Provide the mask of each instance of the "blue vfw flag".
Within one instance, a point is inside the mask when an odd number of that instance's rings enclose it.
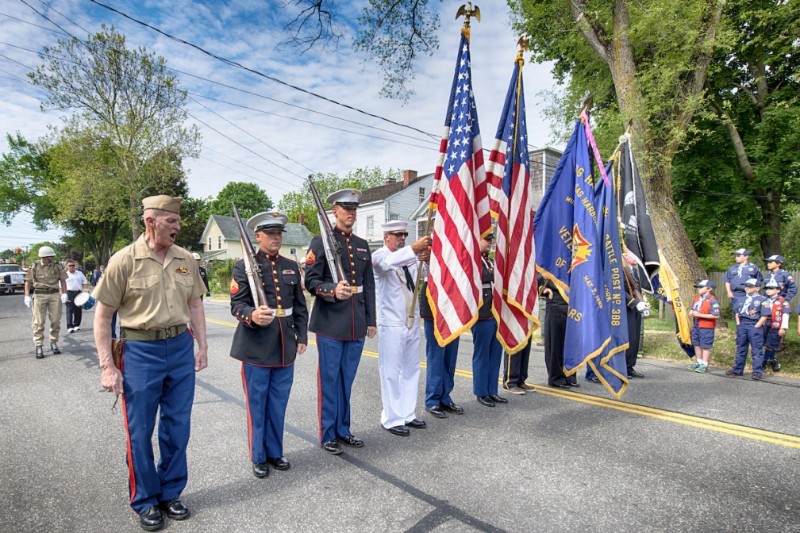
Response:
[[[598,181],[595,189],[599,219],[598,225],[600,234],[604,242],[604,251],[602,261],[602,269],[604,277],[606,305],[611,332],[611,339],[604,352],[589,360],[588,363],[605,387],[617,398],[621,397],[628,385],[625,352],[629,346],[626,305],[627,298],[624,279],[622,251],[620,241],[620,227],[617,215],[616,197],[613,185],[607,178],[611,171],[612,162],[606,166],[606,174]]]
[[[534,222],[534,237],[537,247],[536,265],[542,276],[553,281],[569,304],[565,341],[564,370],[567,375],[572,375],[587,361],[603,353],[611,341],[611,331],[603,271],[604,242],[598,230],[598,213],[596,207],[588,139],[591,134],[588,124],[588,118],[585,114],[576,123],[574,131],[539,207]]]

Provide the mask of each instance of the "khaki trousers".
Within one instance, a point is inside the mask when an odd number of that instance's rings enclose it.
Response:
[[[49,294],[35,293],[32,304],[33,314],[32,328],[33,332],[33,339],[35,346],[42,346],[44,343],[44,330],[46,317],[49,317],[50,323],[49,339],[51,343],[55,343],[59,341],[60,327],[60,323],[62,312],[62,304],[59,292]]]

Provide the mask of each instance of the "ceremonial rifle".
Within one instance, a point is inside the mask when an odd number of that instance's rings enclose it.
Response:
[[[256,307],[267,306],[267,300],[263,285],[263,279],[261,269],[257,259],[256,254],[248,235],[244,224],[234,203],[233,205],[233,214],[237,224],[240,234],[240,241],[243,252],[243,259],[246,273],[253,298]]]
[[[336,285],[340,281],[347,281],[339,252],[340,250],[340,245],[333,235],[333,230],[314,183],[311,174],[308,178],[309,187],[317,210],[320,227],[320,232],[326,258],[333,281]]]

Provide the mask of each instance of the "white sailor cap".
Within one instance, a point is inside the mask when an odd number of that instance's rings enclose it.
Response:
[[[407,232],[407,222],[400,220],[393,220],[381,225],[382,230],[384,233],[401,232]]]
[[[362,196],[362,192],[354,189],[342,189],[333,193],[327,197],[327,201],[331,206],[336,205],[340,205],[344,207],[356,207],[358,206]]]
[[[286,231],[285,226],[288,221],[288,217],[276,211],[271,212],[264,212],[256,214],[248,220],[246,224],[247,228],[254,232],[272,230]]]

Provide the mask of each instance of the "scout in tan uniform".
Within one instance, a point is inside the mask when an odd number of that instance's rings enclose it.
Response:
[[[61,354],[57,343],[59,339],[62,304],[67,301],[66,273],[63,267],[55,261],[55,251],[50,246],[42,246],[39,250],[40,261],[31,266],[25,277],[24,298],[25,305],[29,307],[33,306],[33,320],[32,324],[33,336],[37,359],[44,358],[43,346],[44,338],[44,328],[46,316],[49,316],[50,324],[49,338],[53,354]]]
[[[94,334],[102,373],[101,383],[105,389],[122,395],[122,406],[127,439],[127,461],[129,472],[130,506],[139,514],[141,528],[152,532],[164,526],[163,512],[172,519],[183,520],[190,516],[189,510],[179,499],[187,481],[187,449],[196,372],[207,366],[207,346],[204,311],[201,298],[206,290],[196,262],[189,252],[175,245],[175,237],[180,228],[180,208],[182,199],[161,195],[143,199],[145,233],[137,241],[115,253],[93,294],[98,302],[94,322]],[[115,367],[111,352],[111,318],[117,312],[125,345],[120,368]],[[159,438],[160,462],[155,466],[151,438],[159,409]],[[197,343],[197,351],[193,353],[193,336]],[[193,334],[186,327],[190,322]]]

